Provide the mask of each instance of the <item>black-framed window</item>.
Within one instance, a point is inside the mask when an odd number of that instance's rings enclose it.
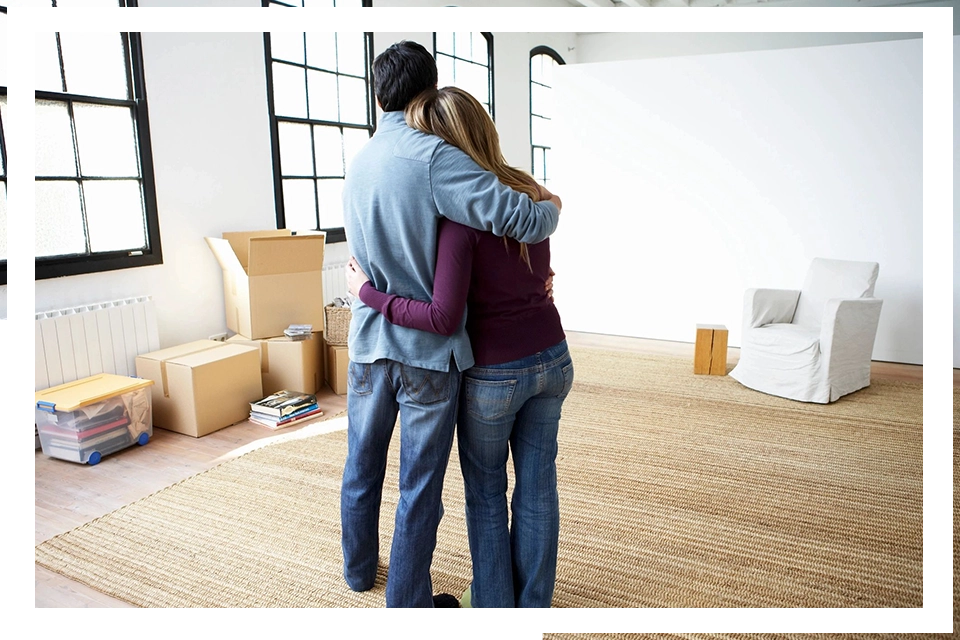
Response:
[[[4,131],[7,115],[7,94],[5,69],[3,69],[4,74],[0,79],[0,285],[7,285],[7,203],[7,160]],[[7,26],[6,22],[7,6],[0,6],[0,20],[3,20],[3,32],[6,33]]]
[[[551,47],[539,46],[530,51],[530,121],[531,167],[533,176],[542,184],[546,185],[549,181],[550,156],[552,147],[553,85],[553,72],[557,66],[565,64],[564,60]]]
[[[493,119],[494,115],[493,34],[486,32],[434,32],[434,54],[438,69],[438,87],[453,85],[468,92],[486,107]]]
[[[354,32],[334,32],[280,33],[264,33],[267,85],[273,155],[275,196],[278,228],[325,231],[328,242],[345,241],[341,196],[346,170],[358,150],[368,141],[374,130],[375,117],[371,78],[373,51],[372,33]]]
[[[36,279],[161,264],[162,260],[140,35],[136,33],[46,33],[36,33],[35,125],[36,139],[35,189],[36,193]],[[134,1],[115,0],[108,6],[137,6]],[[53,6],[71,6],[71,0],[52,0]]]
[[[137,7],[137,0],[50,0],[53,7],[80,7],[84,8],[99,7]]]
[[[372,0],[261,0],[261,7],[304,7],[308,8],[313,7],[372,7]]]

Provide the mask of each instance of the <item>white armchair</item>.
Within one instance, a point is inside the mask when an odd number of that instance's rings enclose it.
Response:
[[[879,267],[878,263],[814,258],[800,290],[768,289],[747,289],[744,298],[744,321],[739,360],[729,375],[745,386],[765,393],[805,402],[828,403],[869,385],[872,353],[882,304],[882,300],[873,297]]]

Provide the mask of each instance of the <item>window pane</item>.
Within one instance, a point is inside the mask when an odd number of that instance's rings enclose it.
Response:
[[[453,39],[454,35],[453,32],[436,32],[436,51],[448,54],[453,54]]]
[[[303,33],[279,32],[271,32],[270,37],[271,57],[274,59],[284,60],[295,63],[304,64],[304,42]]]
[[[81,172],[82,176],[113,177],[139,177],[137,149],[131,108],[90,104],[74,103],[73,107]]]
[[[284,179],[282,183],[283,191],[283,199],[286,223],[285,228],[296,230],[307,230],[316,229],[316,214],[315,193],[312,179],[308,180],[298,180]]]
[[[280,145],[281,175],[286,176],[314,176],[310,135],[310,125],[282,122],[278,124]]]
[[[472,60],[472,34],[469,32],[456,32],[453,37],[454,39],[454,50],[453,52],[456,57],[468,60]]]
[[[56,37],[56,32],[35,33],[35,90],[59,92],[63,91]]]
[[[314,126],[314,145],[316,158],[317,176],[343,176],[343,155],[340,128],[329,126]]]
[[[544,149],[536,147],[533,147],[533,174],[536,179],[543,181],[545,173],[544,153]]]
[[[118,0],[57,0],[57,6],[60,7],[116,7],[120,6]],[[45,3],[48,5],[51,3],[47,2]]]
[[[338,228],[344,226],[342,207],[342,199],[343,179],[317,180],[317,191],[319,211],[319,228]]]
[[[543,82],[543,70],[544,58],[549,57],[544,54],[538,54],[531,57],[530,68],[530,72],[531,82]]]
[[[338,117],[337,88],[336,75],[331,73],[308,70],[308,88],[309,118],[328,121],[337,121]]]
[[[36,149],[35,176],[77,176],[71,125],[66,103],[35,100],[35,141]]]
[[[324,69],[332,71],[336,71],[337,67],[337,59],[336,34],[333,32],[311,32],[306,34],[307,50],[307,61],[310,66]]]
[[[472,40],[472,61],[483,65],[488,66],[489,64],[487,41],[482,33],[472,33]]]
[[[86,249],[80,202],[79,184],[75,182],[44,181],[35,183],[35,244],[37,257],[85,253]]]
[[[305,73],[303,69],[280,63],[273,63],[273,88],[275,112],[278,116],[298,117],[303,118],[307,117]]]
[[[0,47],[0,86],[4,87],[8,86],[8,66],[7,57],[8,53],[5,47]],[[0,42],[6,43],[8,31],[7,24],[7,14],[4,12],[0,14]]]
[[[301,6],[308,7],[334,7],[340,4],[334,0],[304,0]],[[291,4],[301,4],[296,0],[292,0]]]
[[[463,62],[458,62],[456,71],[457,85],[471,94],[480,102],[485,104],[489,103],[489,90],[488,85],[489,77],[487,68],[472,64]]]
[[[365,75],[366,61],[366,48],[364,34],[360,32],[351,32],[347,33],[337,33],[337,43],[338,65],[337,70],[343,73],[359,76]]]
[[[456,86],[456,80],[454,74],[454,59],[447,56],[437,56],[438,78],[438,87],[442,88],[448,86]]]
[[[550,87],[553,87],[553,79],[554,71],[558,64],[553,57],[545,54],[540,56],[543,60],[543,70],[542,83]]]
[[[531,84],[531,110],[534,114],[549,118],[552,117],[553,112],[552,105],[552,89],[536,84]]]
[[[125,65],[125,55],[122,38],[119,33],[71,33],[63,32],[60,36],[67,92],[71,93],[112,98],[125,99],[129,98]]]
[[[139,181],[135,180],[107,180],[102,181],[83,181],[85,209],[92,252],[146,249],[146,232],[143,213],[143,206]]]
[[[550,161],[552,154],[551,150],[547,148],[542,150],[543,154],[543,183],[545,184],[549,182],[550,176],[550,172],[551,168]]]
[[[7,242],[6,238],[7,220],[7,207],[6,203],[7,195],[5,182],[0,182],[0,260],[7,260]]]
[[[367,107],[367,86],[365,80],[346,76],[339,76],[340,122],[355,124],[366,124],[368,120]]]
[[[531,142],[536,145],[549,146],[551,142],[551,121],[535,116],[531,118]]]
[[[348,171],[351,163],[356,154],[370,139],[369,133],[365,130],[351,129],[344,129],[343,133],[344,137],[344,160],[345,166]]]

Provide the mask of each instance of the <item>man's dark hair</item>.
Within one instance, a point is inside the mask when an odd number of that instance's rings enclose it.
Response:
[[[438,73],[436,63],[432,55],[419,43],[405,40],[392,45],[375,58],[373,68],[375,93],[382,109],[386,112],[403,110],[416,95],[427,89],[437,87]]]

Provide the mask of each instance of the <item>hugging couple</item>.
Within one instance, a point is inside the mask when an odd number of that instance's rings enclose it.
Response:
[[[372,589],[378,570],[380,506],[389,446],[398,414],[400,418],[400,490],[386,586],[386,607],[550,607],[554,591],[559,525],[556,461],[560,409],[573,384],[573,366],[552,294],[549,240],[559,221],[561,201],[526,173],[506,165],[494,123],[478,100],[456,87],[437,88],[438,74],[433,56],[418,43],[402,40],[378,55],[373,64],[375,95],[383,112],[374,135],[357,155],[348,171],[342,195],[349,252],[348,285],[355,297],[349,334],[348,449],[340,495],[344,577],[351,590]],[[472,583],[462,597],[433,593],[430,569],[442,513],[441,494],[455,429],[465,490],[467,530],[473,570]],[[507,495],[507,454],[512,454],[516,481],[508,514]]]

